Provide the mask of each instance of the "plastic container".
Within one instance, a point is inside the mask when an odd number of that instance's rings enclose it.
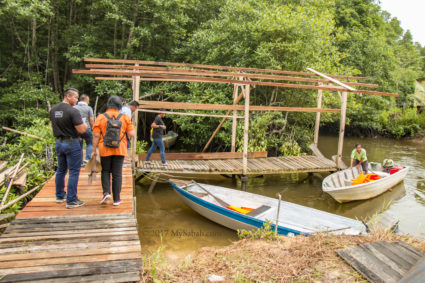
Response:
[[[369,162],[370,168],[373,171],[377,171],[381,170],[381,166],[382,167],[380,163],[374,162]]]

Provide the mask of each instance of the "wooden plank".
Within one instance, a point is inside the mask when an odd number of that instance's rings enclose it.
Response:
[[[87,256],[77,257],[66,257],[50,259],[45,259],[25,260],[9,262],[0,262],[0,272],[5,272],[5,270],[3,269],[22,267],[40,266],[54,264],[70,264],[77,263],[98,262],[129,259],[141,259],[141,252],[127,252],[129,253],[115,254],[91,255]]]
[[[203,117],[222,118],[230,118],[233,117],[228,115],[210,114],[202,113],[182,112],[164,111],[165,110],[160,111],[156,110],[140,109],[139,107],[138,111],[142,112],[155,113],[159,113],[159,112],[171,115],[191,116],[196,117]],[[235,118],[242,118],[239,116]]]
[[[242,84],[237,80],[207,77],[201,77],[178,75],[170,75],[166,77],[162,75],[154,74],[143,72],[116,71],[102,70],[89,70],[73,69],[72,72],[78,74],[107,75],[134,76],[141,76],[140,81],[185,82],[216,83],[237,84]],[[345,88],[333,86],[322,86],[303,84],[283,83],[249,80],[251,81],[244,81],[244,85],[263,86],[268,86],[301,89],[319,90],[319,89],[331,91],[345,91]],[[395,93],[390,93],[377,91],[363,90],[349,90],[350,93],[365,94],[399,97],[399,95]]]
[[[132,81],[132,78],[126,77],[95,77],[95,80],[111,80],[115,81],[113,80],[119,81],[117,80],[122,81]]]
[[[378,242],[366,243],[359,246],[343,250],[338,250],[337,253],[339,255],[371,282],[398,282],[403,276],[420,258],[418,254],[413,252],[409,249],[404,247],[398,243],[391,244],[387,242],[379,241]]]
[[[33,246],[38,245],[38,246],[47,245],[57,245],[59,241],[62,245],[81,243],[90,243],[107,242],[111,242],[111,237],[105,234],[103,235],[96,235],[95,237],[77,238],[70,238],[62,239],[58,238],[50,239],[39,239],[35,240],[18,242],[0,243],[0,249],[8,249],[13,248]],[[139,241],[138,234],[134,233],[130,234],[115,235],[113,240],[118,242],[121,241]]]
[[[95,249],[87,250],[89,249],[69,251],[48,252],[30,253],[2,255],[0,258],[0,269],[3,263],[1,262],[22,261],[28,260],[30,261],[38,259],[61,258],[73,257],[77,257],[97,255],[120,254],[125,253],[129,253],[140,252],[140,258],[141,256],[141,249],[140,244],[136,244],[138,245],[119,247],[115,247]]]
[[[342,160],[342,154],[344,138],[345,133],[346,119],[347,99],[347,92],[343,92],[341,98],[341,107],[340,122],[339,135],[337,153],[337,157],[336,164],[338,168],[342,168],[343,166],[341,162]]]
[[[200,160],[223,159],[227,159],[242,158],[242,152],[224,152],[202,153],[192,153],[166,153],[166,160]],[[267,152],[251,152],[247,154],[249,158],[262,158],[267,157]],[[160,160],[160,155],[157,153],[153,153],[151,156],[151,160]],[[147,154],[139,154],[139,160],[145,160]]]
[[[123,261],[101,262],[81,264],[61,265],[45,266],[43,271],[37,272],[31,271],[31,268],[25,268],[13,269],[14,274],[5,275],[0,281],[1,282],[21,282],[33,280],[43,280],[56,278],[59,282],[59,278],[81,276],[97,274],[108,274],[130,272],[136,272],[141,270],[141,264],[140,260],[131,260],[127,261]]]
[[[201,103],[172,102],[157,101],[153,101],[139,100],[139,109],[144,109],[148,108],[153,109],[159,109],[163,108],[168,109],[174,109],[197,110],[226,110],[230,111],[237,110],[244,110],[244,106],[242,105],[211,104]],[[250,107],[250,111],[276,111],[309,112],[319,112],[334,113],[338,113],[342,110],[336,109],[300,107],[291,107],[269,106],[258,106],[252,105]]]
[[[375,264],[376,260],[373,256],[363,255],[356,253],[345,251],[340,250],[336,253],[345,260],[368,280],[372,282],[397,282],[395,278],[400,277],[398,273],[394,272],[389,266],[383,263],[381,264]]]
[[[137,231],[133,230],[135,231],[128,231],[110,232],[110,231],[102,233],[94,233],[88,234],[83,232],[83,233],[76,234],[58,235],[50,235],[40,236],[32,237],[34,236],[26,237],[14,237],[10,238],[2,237],[0,239],[0,243],[14,243],[24,241],[26,242],[31,241],[40,241],[70,239],[75,239],[91,237],[100,237],[109,235],[110,236],[128,235],[135,234],[137,235]]]
[[[214,69],[231,70],[235,71],[256,72],[273,73],[288,74],[310,76],[318,76],[312,73],[291,71],[256,68],[241,67],[223,66],[214,65],[196,64],[185,63],[167,62],[150,61],[140,60],[112,59],[96,58],[84,58],[85,63],[86,62],[111,63],[132,64],[148,65],[161,66],[187,67],[197,68]],[[339,75],[325,74],[334,78],[350,79],[359,80],[371,80],[367,77],[351,76]]]
[[[194,69],[171,68],[144,66],[123,65],[107,64],[85,64],[85,67],[94,71],[101,69],[107,69],[111,71],[118,69],[123,70],[146,70],[151,71],[148,73],[157,74],[171,74],[188,75],[207,76],[230,77],[239,77],[259,79],[264,79],[282,81],[311,82],[327,84],[333,82],[332,78],[328,79],[323,79],[303,77],[299,77],[276,75],[262,74],[250,73],[214,71]],[[345,84],[355,86],[361,86],[365,87],[376,88],[380,86],[376,84],[361,83],[355,82],[342,82]],[[321,76],[317,74],[315,75]]]
[[[103,274],[99,275],[79,276],[72,277],[60,278],[60,282],[63,283],[86,282],[140,282],[140,272],[126,272],[124,273]],[[34,283],[55,283],[59,280],[55,279],[51,279],[49,280],[37,280],[31,281]]]
[[[316,114],[315,128],[314,133],[314,144],[316,147],[317,149],[318,144],[319,134],[320,122],[321,118],[321,114],[322,113],[318,112]],[[318,109],[322,108],[322,90],[318,90],[317,103],[317,107]]]
[[[111,239],[111,241],[106,241],[82,243],[71,243],[61,242],[59,246],[58,243],[51,244],[33,245],[29,245],[17,247],[7,248],[0,248],[0,255],[14,254],[17,253],[22,254],[37,253],[45,251],[53,252],[62,251],[90,249],[96,249],[116,247],[135,246],[140,246],[140,240],[122,241],[116,241]]]
[[[248,169],[248,154],[249,132],[249,119],[250,101],[250,85],[246,85],[241,87],[244,89],[244,118],[243,139],[243,154],[242,167],[243,175],[247,175]],[[243,180],[242,178],[242,182],[243,184]]]

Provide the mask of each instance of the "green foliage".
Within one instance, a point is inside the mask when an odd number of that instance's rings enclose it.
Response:
[[[48,109],[47,102],[48,100],[52,107],[55,103],[59,102],[59,96],[50,90],[49,86],[38,85],[37,87],[28,81],[19,81],[6,88],[0,88],[0,120],[2,124],[7,125],[13,128],[18,127],[24,127],[31,126],[35,120],[41,117],[48,117]]]
[[[403,113],[401,108],[392,108],[382,112],[380,116],[380,122],[382,123],[384,130],[382,132],[390,136],[394,136],[398,138],[409,136],[411,137],[418,136],[425,136],[425,111],[419,114],[415,108],[406,109]]]
[[[241,239],[260,239],[271,240],[275,240],[279,237],[278,236],[273,229],[273,224],[270,220],[266,220],[266,221],[263,225],[263,227],[253,230],[238,230],[238,237]]]
[[[136,150],[136,154],[140,154],[145,153],[147,152],[148,142],[143,140],[139,140],[137,141]]]
[[[425,75],[425,48],[412,40],[410,32],[402,29],[398,20],[380,8],[375,0],[313,0],[307,1],[285,0],[214,0],[208,1],[186,0],[96,0],[92,1],[38,0],[4,0],[0,6],[0,74],[0,123],[16,128],[30,127],[36,117],[47,117],[47,99],[52,106],[59,101],[64,87],[75,87],[93,98],[99,96],[98,112],[102,112],[107,98],[114,93],[131,101],[131,81],[99,81],[88,75],[72,75],[72,69],[83,67],[85,57],[99,57],[199,63],[305,71],[308,66],[324,72],[368,76],[381,85],[380,90],[400,93],[400,99],[375,96],[350,94],[347,116],[348,130],[401,137],[420,134],[424,128],[420,122],[410,126],[404,124],[416,121],[411,115],[397,126],[383,122],[380,114],[394,108],[401,108],[403,117],[413,103],[414,79]],[[271,155],[302,154],[311,141],[314,118],[313,114],[293,113],[287,114],[262,113],[251,116],[250,150],[267,150]],[[228,85],[166,82],[162,83],[142,82],[140,94],[155,93],[152,99],[164,99],[168,101],[231,104],[233,87]],[[316,107],[316,91],[257,86],[251,89],[251,104]],[[218,125],[220,118],[172,116],[173,125],[180,134],[179,143],[194,150],[200,150]],[[212,143],[211,150],[230,150],[231,121],[226,121]],[[340,101],[337,95],[323,91],[323,107],[340,107]],[[322,125],[332,126],[338,123],[339,114],[322,114]],[[242,123],[239,119],[237,146],[241,149]],[[223,110],[215,114],[226,114]]]

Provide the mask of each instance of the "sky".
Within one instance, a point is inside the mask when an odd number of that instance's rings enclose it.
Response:
[[[405,30],[410,30],[412,34],[414,41],[418,42],[425,47],[425,28],[424,30],[425,19],[424,15],[425,9],[425,0],[379,0],[382,9],[388,11],[392,16],[397,18],[401,23],[402,28]]]

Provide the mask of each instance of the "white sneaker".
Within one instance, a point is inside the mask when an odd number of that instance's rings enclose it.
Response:
[[[107,199],[111,199],[111,195],[109,194],[104,194],[104,195],[100,202],[102,205]]]
[[[113,206],[119,206],[121,204],[122,200],[120,200],[115,202],[114,201]]]

